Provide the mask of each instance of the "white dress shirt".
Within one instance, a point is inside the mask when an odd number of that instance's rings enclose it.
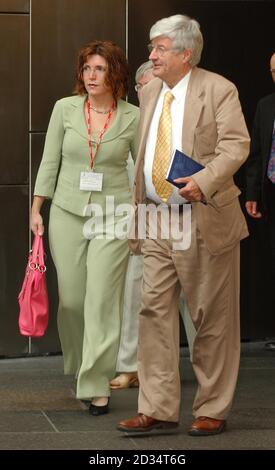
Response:
[[[158,125],[162,110],[165,92],[169,91],[173,94],[174,98],[171,105],[172,129],[172,150],[178,149],[182,151],[182,126],[187,88],[191,73],[191,71],[179,81],[175,87],[171,89],[164,83],[158,99],[152,119],[147,139],[145,153],[144,176],[146,195],[148,198],[157,203],[163,202],[156,192],[152,180],[152,171],[157,137]],[[178,194],[178,188],[174,187],[172,193],[167,202],[169,204],[182,204],[187,201]]]

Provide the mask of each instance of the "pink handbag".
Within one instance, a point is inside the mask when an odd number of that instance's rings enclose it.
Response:
[[[49,311],[48,306],[48,296],[46,282],[46,274],[45,276],[46,267],[44,263],[44,256],[43,239],[41,235],[36,235],[33,242],[32,249],[30,252],[22,288],[19,294],[18,299],[20,308],[19,319],[19,329],[21,334],[25,336],[36,337],[40,337],[44,335],[48,324],[48,315]]]

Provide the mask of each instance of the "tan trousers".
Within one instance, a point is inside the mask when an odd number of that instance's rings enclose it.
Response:
[[[146,240],[143,245],[144,264],[143,279],[142,310],[140,315],[138,357],[138,371],[140,383],[139,398],[139,412],[160,420],[179,421],[180,397],[181,397],[179,367],[179,327],[178,302],[181,286],[197,333],[194,341],[193,354],[193,367],[198,383],[198,387],[193,406],[194,417],[205,416],[225,420],[231,407],[238,374],[240,351],[239,304],[239,243],[231,250],[218,256],[211,255],[207,249],[193,219],[192,220],[192,235],[190,248],[184,251],[174,251],[172,240]]]

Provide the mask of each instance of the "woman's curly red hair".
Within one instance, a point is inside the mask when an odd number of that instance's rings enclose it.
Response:
[[[106,60],[107,64],[106,85],[110,87],[115,100],[126,96],[129,89],[130,75],[129,66],[125,54],[121,48],[111,41],[105,41],[96,40],[89,43],[82,48],[80,50],[77,57],[76,72],[76,80],[74,89],[74,93],[77,94],[82,95],[87,93],[84,85],[83,76],[83,67],[89,57],[93,55],[100,55]]]

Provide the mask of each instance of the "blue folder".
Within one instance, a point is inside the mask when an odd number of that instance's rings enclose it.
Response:
[[[179,150],[175,150],[174,154],[172,156],[171,160],[166,177],[166,180],[175,186],[179,188],[183,188],[187,183],[178,183],[174,182],[174,180],[181,177],[185,177],[190,176],[204,168],[204,166],[199,163],[188,156]]]

